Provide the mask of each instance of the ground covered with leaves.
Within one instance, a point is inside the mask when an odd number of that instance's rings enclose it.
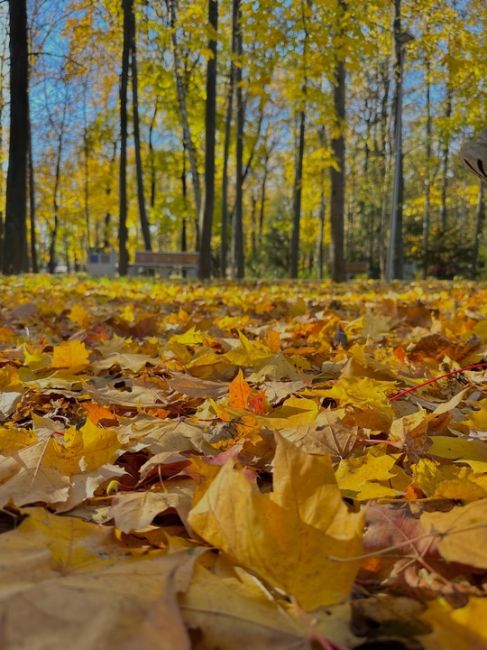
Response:
[[[168,284],[155,281],[106,281],[27,277],[1,279],[0,372],[0,641],[1,650],[122,649],[152,650],[262,648],[424,648],[428,650],[469,650],[487,647],[487,363],[487,288],[467,283],[388,286],[363,282],[341,286],[306,284]]]

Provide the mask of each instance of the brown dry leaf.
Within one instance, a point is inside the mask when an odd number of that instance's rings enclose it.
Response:
[[[167,384],[174,390],[184,395],[191,397],[211,398],[216,399],[223,396],[227,393],[228,387],[226,383],[210,381],[202,379],[181,373],[172,372]]]
[[[202,549],[191,549],[177,553],[136,558],[124,558],[114,546],[110,547],[110,529],[65,517],[61,518],[33,511],[31,516],[17,529],[0,537],[0,614],[4,646],[12,650],[20,650],[27,647],[31,650],[63,650],[74,645],[79,649],[119,647],[168,650],[191,648],[176,603],[176,593],[187,588],[191,576],[193,563]]]
[[[223,650],[233,650],[244,645],[262,650],[278,648],[284,650],[309,650],[310,645],[306,638],[306,627],[291,617],[285,610],[276,603],[268,591],[253,577],[243,571],[232,575],[229,571],[225,574],[216,575],[202,566],[197,565],[189,588],[180,598],[180,605],[184,621],[194,637],[198,639],[197,647],[201,650],[208,650],[216,648]]]
[[[10,476],[0,484],[0,508],[11,502],[18,506],[40,502],[48,504],[63,503],[68,500],[71,483],[69,477],[62,474],[55,468],[47,466],[43,463],[46,447],[47,439],[18,451],[12,459],[17,465],[15,473]]]
[[[180,486],[170,486],[170,491],[164,492],[158,492],[148,491],[119,494],[113,498],[110,513],[114,520],[115,526],[125,533],[143,530],[149,527],[156,516],[170,509],[174,509],[182,520],[187,526],[187,517],[191,508],[193,495],[191,489]]]

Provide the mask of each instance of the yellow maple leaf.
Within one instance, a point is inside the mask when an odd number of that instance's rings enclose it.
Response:
[[[438,550],[445,559],[451,562],[459,562],[471,566],[487,569],[487,550],[485,542],[487,527],[487,498],[475,501],[463,506],[458,506],[447,512],[424,512],[421,517],[421,523],[426,532],[438,533],[440,537],[438,544]]]
[[[76,304],[71,309],[69,315],[70,320],[77,324],[81,327],[86,328],[90,323],[93,317],[86,310],[82,305]]]
[[[57,346],[55,346],[53,351],[52,366],[53,368],[66,369],[73,371],[81,370],[82,369],[89,365],[89,357],[90,351],[88,350],[83,342],[76,340],[66,341]]]
[[[182,334],[172,336],[170,342],[174,342],[178,343],[182,345],[195,345],[199,344],[203,342],[203,336],[194,326]]]
[[[48,442],[43,458],[43,463],[56,469],[63,474],[76,474],[82,471],[89,471],[97,468],[106,463],[112,462],[115,458],[120,445],[117,434],[115,430],[98,427],[88,419],[81,429],[71,427],[65,431],[63,438],[59,440],[53,437]]]
[[[387,454],[384,446],[379,446],[367,450],[364,455],[341,460],[336,473],[337,484],[346,496],[362,500],[384,497],[398,496],[401,492],[386,483],[396,476],[399,469],[395,467],[399,455]]]
[[[414,485],[420,488],[427,497],[454,499],[469,501],[479,499],[487,496],[485,489],[480,485],[476,483],[475,477],[473,472],[470,468],[453,465],[441,465],[432,459],[422,458],[413,467]]]
[[[254,480],[249,479],[245,471],[235,467],[233,461],[227,462],[189,514],[189,522],[194,531],[209,543],[216,546],[243,565],[295,597],[302,607],[309,610],[341,601],[349,594],[359,566],[358,561],[336,562],[331,557],[350,558],[361,553],[363,520],[362,513],[351,513],[342,500],[328,456],[309,455],[277,435],[277,447],[273,465],[274,469],[273,493],[261,494]]]
[[[465,606],[455,609],[445,599],[439,599],[430,603],[426,611],[422,614],[421,618],[432,626],[432,634],[421,638],[422,643],[426,650],[481,650],[487,646],[487,629],[485,625],[485,621],[487,614],[487,600],[483,598],[472,597]]]
[[[393,391],[395,386],[393,382],[375,380],[368,377],[359,377],[351,376],[349,377],[342,377],[335,383],[331,389],[323,391],[323,395],[339,401],[340,406],[345,406],[349,405],[362,409],[374,409],[383,412],[392,418],[393,411],[387,395]]]

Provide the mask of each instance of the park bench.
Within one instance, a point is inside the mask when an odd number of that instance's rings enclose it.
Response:
[[[136,251],[134,263],[130,269],[130,275],[158,275],[167,279],[174,271],[179,271],[185,277],[192,278],[197,277],[199,258],[199,253],[195,252],[166,252],[144,251]]]
[[[369,266],[368,262],[362,261],[356,262],[349,262],[345,264],[345,268],[346,280],[351,279],[358,275],[367,275],[368,277],[369,271]]]

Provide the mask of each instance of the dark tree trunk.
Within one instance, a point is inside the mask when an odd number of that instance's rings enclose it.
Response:
[[[5,106],[4,95],[4,73],[6,61],[8,60],[7,54],[8,42],[6,36],[2,44],[3,48],[0,57],[0,165],[3,169],[4,159],[3,155],[4,139],[4,131],[3,114]],[[0,204],[0,270],[3,270],[3,250],[4,228],[4,207],[3,200]],[[0,196],[4,196],[3,174],[0,174]]]
[[[242,59],[243,49],[241,15],[241,5],[240,0],[233,0],[233,15],[236,22],[235,43],[236,54],[239,63],[236,67],[235,83],[236,87],[236,107],[237,111],[236,120],[236,196],[235,215],[233,231],[233,274],[235,278],[240,279],[244,278],[245,270],[243,232],[243,152],[244,130],[244,108],[242,88]]]
[[[445,134],[442,149],[441,160],[442,176],[440,205],[440,226],[443,233],[447,228],[447,202],[448,180],[450,149],[449,124],[452,112],[452,88],[449,82],[447,86],[445,102],[445,111],[444,116],[446,124],[447,133]]]
[[[121,140],[119,179],[119,227],[118,231],[119,261],[118,269],[121,276],[127,275],[128,269],[128,252],[127,243],[128,239],[127,218],[127,181],[126,177],[127,169],[127,98],[129,67],[130,41],[130,24],[133,0],[122,0],[123,16],[123,35],[122,64],[120,82],[120,142]]]
[[[264,169],[262,177],[260,195],[261,193],[260,202],[259,221],[258,232],[258,236],[259,246],[261,246],[262,242],[263,233],[265,218],[266,197],[267,187],[267,182],[269,171],[268,167],[269,163],[270,153],[266,148],[266,152],[264,160]]]
[[[90,218],[89,195],[89,147],[88,130],[87,107],[88,77],[85,77],[83,85],[83,120],[84,124],[83,133],[83,152],[84,174],[84,211],[86,234],[86,248],[90,249],[91,241],[91,229]],[[99,227],[97,223],[95,227]]]
[[[139,217],[145,250],[152,251],[151,237],[145,201],[142,160],[141,151],[139,112],[138,89],[137,51],[136,46],[136,27],[133,4],[133,0],[130,2],[130,49],[131,71],[133,123],[136,170],[137,194],[139,213]]]
[[[31,127],[31,122],[29,118],[29,135],[28,158],[28,163],[29,199],[29,217],[30,239],[30,266],[33,273],[39,273],[36,240],[36,227],[35,229],[36,220],[35,180],[34,172]]]
[[[196,228],[195,232],[196,236],[196,250],[199,250],[199,233],[198,222],[201,209],[201,185],[196,154],[196,149],[193,142],[187,107],[187,92],[186,83],[182,73],[178,41],[176,28],[177,24],[177,4],[178,0],[166,0],[170,16],[170,24],[172,32],[172,39],[175,77],[179,109],[183,131],[183,140],[188,156],[193,189],[196,213]]]
[[[115,139],[113,143],[113,148],[112,155],[110,161],[110,171],[105,189],[105,195],[107,199],[107,204],[111,195],[112,189],[112,182],[113,170],[115,163],[116,159],[117,147],[117,142]],[[111,223],[111,214],[108,208],[104,218],[103,237],[103,248],[108,251],[110,247]]]
[[[181,251],[185,252],[188,250],[187,239],[187,220],[186,218],[188,202],[187,191],[187,183],[186,160],[186,147],[183,138],[182,172],[181,170],[182,195],[183,201],[183,209],[184,213],[181,225]]]
[[[332,245],[331,273],[333,281],[340,282],[345,280],[344,243],[345,180],[345,135],[344,131],[346,114],[346,73],[343,59],[338,59],[335,66],[333,96],[335,118],[339,131],[331,139],[331,147],[334,159],[338,165],[338,170],[332,167],[330,171],[331,179],[331,201],[330,216]],[[339,0],[340,13],[338,18],[342,17],[347,8],[344,0]],[[342,29],[340,26],[338,36],[342,37]]]
[[[323,168],[320,171],[320,197],[319,220],[319,230],[317,246],[317,276],[319,280],[322,280],[324,276],[324,251],[325,229],[325,218],[326,214],[325,197],[325,172]],[[326,138],[325,135],[325,127],[321,126],[319,132],[320,146],[325,147]]]
[[[212,54],[207,63],[206,91],[205,128],[205,191],[204,200],[200,217],[200,242],[199,277],[203,279],[211,277],[211,240],[215,195],[215,153],[216,119],[217,71],[217,44],[218,14],[218,0],[209,0],[208,7],[208,21],[210,32],[208,47]]]
[[[478,264],[479,252],[482,239],[485,221],[485,190],[483,182],[480,181],[477,207],[476,214],[476,223],[475,238],[473,252],[472,275],[474,279],[477,275],[478,271]]]
[[[6,190],[6,212],[4,242],[3,271],[9,274],[28,271],[27,239],[26,217],[27,213],[27,177],[29,118],[28,95],[28,56],[27,33],[27,15],[26,0],[9,0],[10,65],[10,126],[9,155]]]
[[[156,177],[155,154],[153,142],[153,134],[156,122],[156,119],[158,111],[158,98],[156,98],[153,114],[151,120],[149,131],[149,150],[150,172],[150,199],[149,203],[151,210],[154,210],[156,197]]]
[[[220,274],[222,278],[226,278],[228,261],[228,223],[229,219],[228,208],[228,166],[231,136],[233,109],[233,101],[235,90],[235,72],[236,70],[234,58],[235,50],[236,17],[234,12],[232,20],[232,57],[230,65],[230,69],[224,132],[223,164],[222,179],[221,212],[221,227]]]
[[[290,278],[297,278],[299,274],[300,223],[301,219],[302,194],[303,174],[303,165],[305,145],[306,117],[307,75],[307,52],[309,36],[307,25],[305,2],[301,0],[301,11],[302,23],[304,34],[302,58],[302,68],[303,78],[301,104],[299,112],[299,119],[298,140],[295,164],[295,170],[293,188],[293,223],[291,241],[290,262]],[[308,8],[311,2],[308,0]]]
[[[297,149],[293,190],[293,224],[291,241],[290,274],[290,278],[297,278],[299,274],[299,258],[300,236],[301,207],[302,203],[303,165],[305,143],[306,113],[304,109],[299,112],[299,124],[298,145]]]
[[[255,261],[257,252],[257,197],[253,192],[251,202],[251,247],[252,257]]]
[[[403,275],[403,207],[404,182],[403,167],[402,124],[404,53],[404,45],[409,39],[408,34],[402,31],[401,22],[401,0],[394,0],[394,20],[393,25],[395,56],[394,70],[395,78],[394,117],[394,162],[393,189],[391,211],[391,221],[389,237],[389,245],[386,268],[386,280],[390,281],[395,278],[402,279]]]
[[[431,100],[431,82],[430,78],[431,64],[429,56],[427,56],[425,62],[426,109],[425,160],[424,208],[423,219],[423,278],[427,277],[428,268],[430,228],[431,220],[431,169],[432,147],[432,123]]]
[[[54,273],[57,265],[56,252],[57,239],[59,228],[59,193],[61,173],[61,166],[63,149],[64,127],[64,115],[63,117],[63,121],[60,133],[59,132],[56,160],[55,175],[55,179],[53,191],[53,226],[50,235],[49,250],[48,271],[52,274]]]

